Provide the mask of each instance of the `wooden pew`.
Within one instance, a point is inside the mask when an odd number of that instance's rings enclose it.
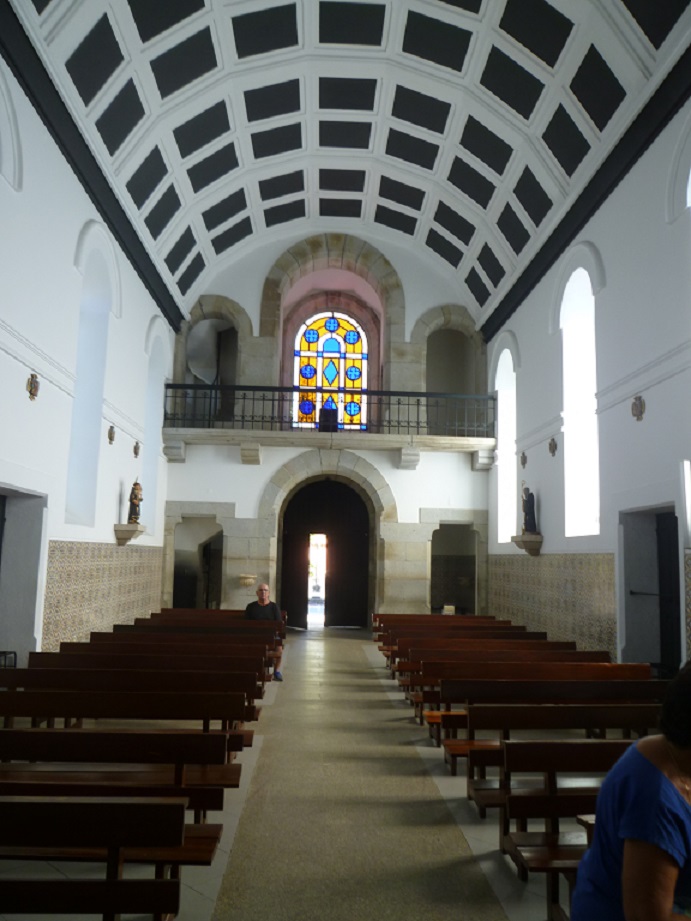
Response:
[[[544,680],[651,680],[652,672],[650,665],[645,663],[561,662],[489,662],[480,660],[473,663],[459,663],[433,660],[423,661],[419,680],[421,688],[431,689],[426,697],[421,691],[411,695],[421,722],[424,722],[424,703],[434,703],[443,710],[439,683],[445,680],[482,679],[539,681]]]
[[[422,660],[464,662],[476,662],[486,656],[487,661],[500,662],[543,661],[566,662],[610,662],[610,654],[606,651],[584,651],[555,648],[546,644],[514,644],[510,647],[490,650],[466,649],[434,650],[420,649],[410,649],[410,672],[408,676],[404,675],[398,678],[400,688],[407,693],[411,684],[416,681],[415,674],[421,672]],[[441,744],[442,711],[437,707],[433,709],[423,709],[423,722],[427,725],[430,736],[438,748]]]
[[[4,797],[0,799],[0,847],[11,851],[23,848],[98,848],[102,850],[106,867],[104,878],[83,880],[52,878],[14,878],[4,873],[2,877],[2,911],[6,914],[39,914],[45,916],[57,915],[98,914],[106,921],[113,921],[122,913],[147,913],[158,919],[178,913],[180,898],[180,881],[176,879],[122,879],[123,851],[128,848],[175,848],[183,844],[185,800],[148,798],[103,800],[54,797]]]
[[[487,808],[500,809],[499,846],[503,847],[503,839],[508,830],[504,810],[508,785],[504,776],[489,778],[485,776],[486,768],[491,765],[502,767],[503,763],[502,742],[512,738],[514,733],[519,732],[524,739],[526,733],[543,734],[556,738],[569,736],[579,731],[586,738],[597,736],[604,738],[608,732],[617,731],[627,738],[643,735],[657,726],[661,704],[648,702],[627,702],[613,703],[586,702],[562,704],[473,704],[468,706],[468,735],[465,754],[468,759],[467,784],[467,798],[476,804],[481,817],[485,817]],[[483,738],[478,738],[478,733],[486,733]],[[454,758],[463,757],[457,751]],[[454,765],[451,773],[457,773]]]
[[[115,694],[109,691],[90,691],[34,690],[0,690],[0,719],[4,720],[4,728],[13,728],[15,719],[22,718],[29,721],[43,719],[61,720],[84,719],[98,719],[176,722],[187,720],[199,722],[201,731],[209,731],[214,721],[223,729],[234,728],[237,723],[242,722],[245,712],[245,696],[238,692],[199,692],[175,691],[157,692],[122,691]]]
[[[250,637],[232,636],[182,636],[178,634],[146,634],[94,632],[88,641],[62,641],[59,652],[88,652],[100,647],[110,652],[121,651],[127,654],[187,654],[191,656],[227,655],[232,656],[261,656],[268,664],[269,671],[276,656],[275,643]]]
[[[245,721],[251,722],[257,719],[255,701],[261,694],[256,673],[248,672],[185,670],[146,670],[132,668],[130,660],[122,663],[120,668],[108,668],[94,667],[93,661],[90,668],[67,668],[63,667],[47,668],[30,667],[22,669],[0,669],[0,689],[32,689],[123,691],[178,691],[182,688],[189,692],[221,691],[242,693],[245,698]]]
[[[131,658],[113,657],[106,668],[103,662],[95,662],[93,656],[87,659],[87,667],[31,667],[24,669],[0,669],[0,689],[11,690],[23,689],[100,691],[122,692],[179,691],[183,687],[188,693],[207,692],[237,692],[245,695],[245,718],[233,729],[228,730],[228,754],[231,759],[234,753],[252,745],[254,731],[244,724],[258,720],[260,710],[256,702],[263,693],[256,673],[219,670],[188,670],[185,658],[180,658],[175,666],[167,670],[134,667]],[[66,726],[80,726],[79,717],[73,720],[67,719]],[[73,656],[63,656],[60,661],[69,660]],[[60,658],[61,653],[51,654]]]
[[[0,729],[0,795],[36,795],[96,797],[135,796],[184,797],[195,816],[195,822],[201,822],[208,810],[222,810],[224,790],[239,788],[241,767],[227,762],[225,733],[142,729],[138,730],[91,728],[77,731],[60,729],[24,728],[20,729]],[[207,857],[212,858],[222,827],[216,826],[206,832],[207,847],[214,845]]]
[[[433,632],[426,631],[422,628],[413,628],[389,630],[384,636],[383,642],[378,648],[385,658],[387,666],[393,671],[396,663],[400,657],[398,642],[406,637],[411,639],[432,636],[436,637],[442,645],[446,639],[506,640],[511,639],[540,640],[547,640],[547,634],[543,631],[528,631],[521,627],[507,626],[503,627],[488,626],[439,629]]]
[[[436,651],[442,650],[465,649],[512,649],[519,643],[524,644],[524,648],[542,648],[563,651],[577,651],[577,644],[573,641],[554,641],[543,638],[527,638],[525,633],[516,636],[485,640],[481,637],[467,637],[461,634],[443,635],[439,637],[433,634],[429,635],[416,635],[400,637],[397,642],[398,664],[395,670],[405,669],[405,662],[411,658],[410,654],[413,649]]]
[[[472,615],[468,616],[452,615],[379,615],[373,618],[372,630],[375,641],[380,641],[379,637],[388,629],[402,626],[421,626],[429,630],[433,630],[439,627],[443,628],[458,623],[468,626],[490,625],[505,626],[513,624],[509,619],[500,619],[487,615]]]
[[[509,778],[506,805],[509,821],[518,825],[504,837],[504,851],[516,864],[520,878],[527,879],[529,873],[543,873],[546,881],[547,917],[552,921],[563,921],[569,916],[560,908],[559,877],[565,877],[569,886],[569,896],[573,887],[579,862],[587,846],[586,831],[576,826],[573,831],[563,832],[560,826],[561,820],[594,811],[601,780],[632,742],[627,740],[573,740],[517,741],[511,740],[504,743],[504,773]],[[536,774],[543,776],[543,788],[535,793],[526,788],[514,791],[514,782]],[[540,820],[541,831],[525,829],[530,820]]]
[[[440,685],[442,732],[451,736],[458,730],[467,728],[467,708],[475,703],[498,704],[534,703],[553,704],[599,703],[603,704],[633,702],[660,704],[663,700],[668,684],[666,680],[651,678],[647,680],[633,679],[576,680],[572,679],[540,680],[479,678],[466,680],[442,679]],[[469,767],[483,776],[481,768],[494,764],[485,752],[480,758],[472,757]],[[452,709],[460,705],[462,709]]]
[[[108,647],[102,644],[79,643],[75,650],[72,644],[62,643],[60,652],[29,652],[28,663],[29,668],[110,668],[121,669],[125,667],[140,670],[194,670],[250,672],[257,675],[259,696],[263,695],[263,688],[270,675],[267,669],[267,659],[264,654],[248,653],[241,649],[238,653],[200,654],[172,650],[166,647],[155,646],[142,653],[122,645]]]
[[[122,633],[135,632],[142,633],[159,632],[208,635],[217,634],[247,636],[272,640],[280,631],[280,623],[276,621],[262,620],[241,620],[230,623],[220,623],[201,620],[197,621],[182,621],[175,618],[171,620],[155,620],[148,618],[135,618],[133,623],[113,625],[113,633]]]
[[[466,716],[464,710],[460,713],[451,709],[456,705],[462,704],[464,708],[473,703],[563,703],[599,700],[603,702],[630,701],[662,702],[668,685],[668,680],[652,678],[647,680],[633,679],[601,679],[585,681],[570,679],[539,680],[496,678],[442,678],[439,687],[440,700],[444,714],[451,725],[458,714],[462,717],[462,728],[466,728]]]
[[[230,609],[168,609],[164,608],[157,612],[152,612],[149,616],[152,622],[159,622],[182,623],[187,622],[196,623],[200,622],[217,623],[227,623],[246,622],[244,609],[240,610]],[[286,637],[286,612],[282,611],[282,621],[269,621],[278,626],[281,636]]]
[[[439,648],[419,649],[413,646],[408,653],[409,657],[406,663],[398,662],[397,679],[400,689],[406,691],[413,685],[419,684],[423,662],[434,661],[457,662],[462,663],[483,660],[497,662],[543,661],[580,662],[611,662],[610,652],[597,650],[558,649],[542,643],[528,643],[520,641],[501,649],[482,650],[462,648]]]
[[[131,651],[150,652],[164,649],[169,652],[212,655],[224,654],[263,655],[272,666],[275,662],[277,656],[275,640],[237,634],[231,635],[209,635],[156,632],[141,633],[135,632],[103,632],[93,631],[88,642],[77,642],[61,643],[60,650],[86,651],[96,645],[107,645],[111,650],[118,646],[123,646]]]

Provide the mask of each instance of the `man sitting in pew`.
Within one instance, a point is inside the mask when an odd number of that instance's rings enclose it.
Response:
[[[276,603],[270,600],[269,587],[266,583],[261,583],[256,590],[257,601],[251,602],[245,608],[245,618],[252,620],[274,620],[282,623],[282,617],[280,609]],[[276,655],[273,676],[273,680],[282,681],[281,663],[283,649],[280,635],[277,631],[275,649]]]

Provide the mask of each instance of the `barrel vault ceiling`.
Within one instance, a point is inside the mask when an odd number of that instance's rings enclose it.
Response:
[[[219,275],[261,250],[323,233],[358,235],[386,253],[388,243],[446,283],[488,338],[688,96],[690,80],[691,0],[181,0],[0,0],[0,44],[4,55],[175,329]]]

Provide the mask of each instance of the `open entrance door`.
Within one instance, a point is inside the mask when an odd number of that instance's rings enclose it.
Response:
[[[307,629],[309,594],[308,576],[310,535],[317,533],[325,535],[328,549],[324,588],[324,626],[368,627],[368,583],[370,534],[368,510],[362,498],[350,487],[343,483],[331,480],[320,480],[308,484],[295,493],[285,508],[282,533],[280,606],[288,612],[288,625]]]

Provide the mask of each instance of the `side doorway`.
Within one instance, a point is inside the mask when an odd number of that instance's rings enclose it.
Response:
[[[293,494],[284,509],[281,538],[280,607],[288,612],[288,625],[306,630],[309,598],[309,558],[310,534],[326,535],[326,569],[324,591],[324,626],[367,627],[369,622],[370,514],[364,500],[353,488],[340,481],[326,479],[308,483]]]
[[[682,631],[678,519],[673,509],[660,508],[621,514],[623,540],[625,644],[623,655],[625,661],[651,661],[659,677],[670,677],[676,673],[682,661]]]

